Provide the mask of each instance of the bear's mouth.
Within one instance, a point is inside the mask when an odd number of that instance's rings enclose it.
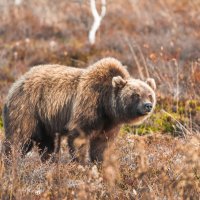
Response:
[[[142,113],[141,116],[145,116],[149,114],[150,113]]]
[[[145,116],[149,114],[149,112],[139,110],[138,113],[138,115],[143,116]]]

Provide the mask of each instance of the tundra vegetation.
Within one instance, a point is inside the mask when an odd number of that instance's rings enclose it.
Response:
[[[7,199],[156,199],[199,199],[200,193],[200,76],[200,29],[199,25],[200,17],[200,0],[185,1],[163,0],[138,1],[130,0],[118,0],[114,1],[108,0],[106,4],[106,13],[96,34],[95,44],[91,45],[88,40],[88,34],[93,23],[93,19],[88,1],[59,1],[27,0],[15,5],[13,0],[0,1],[0,112],[11,84],[34,65],[52,63],[73,66],[80,68],[85,67],[104,57],[111,56],[120,60],[127,68],[133,77],[144,79],[152,76],[157,82],[157,105],[154,114],[142,125],[135,127],[124,125],[115,144],[105,154],[105,160],[102,166],[97,166],[88,162],[84,165],[72,162],[67,151],[66,141],[63,139],[58,163],[42,163],[36,148],[24,158],[20,158],[18,149],[13,150],[14,159],[12,163],[0,152],[0,199]],[[0,117],[0,149],[4,137],[4,133],[2,120]],[[101,9],[101,2],[97,2],[97,10]]]

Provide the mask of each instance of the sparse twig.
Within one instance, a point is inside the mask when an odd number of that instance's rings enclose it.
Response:
[[[125,38],[126,41],[131,52],[134,59],[136,63],[136,67],[137,66],[140,78],[144,80],[144,75],[142,71],[142,69],[140,65],[139,61],[131,44],[131,41],[127,38]]]
[[[186,134],[189,134],[191,132],[183,125],[169,113],[163,109],[161,109],[161,112],[162,112],[168,115],[169,117],[171,117],[174,121],[176,121],[180,126],[182,128],[182,130],[184,130],[182,133],[183,133],[184,138],[186,138]],[[185,133],[184,132],[185,131]],[[185,134],[185,133],[187,133]]]
[[[143,54],[141,49],[139,45],[136,43],[136,46],[140,54],[141,59],[142,59],[145,70],[146,73],[146,77],[149,78],[150,77],[149,72],[146,61]]]
[[[176,95],[176,108],[178,111],[179,106],[178,102],[179,104],[179,66],[177,62],[177,60],[174,60],[176,68],[176,92],[177,90]]]

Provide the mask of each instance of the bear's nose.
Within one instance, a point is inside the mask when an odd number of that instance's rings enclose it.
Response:
[[[152,103],[145,103],[144,106],[146,112],[150,112],[152,109]]]

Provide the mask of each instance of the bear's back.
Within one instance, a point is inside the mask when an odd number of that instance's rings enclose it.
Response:
[[[21,92],[26,93],[31,95],[32,93],[36,98],[39,91],[43,90],[43,94],[46,91],[57,92],[55,91],[60,92],[64,89],[66,89],[70,87],[74,89],[77,85],[79,80],[79,76],[83,73],[83,69],[81,69],[59,65],[41,65],[33,67],[30,70],[23,75],[12,85],[10,89],[7,97],[7,101],[13,97],[17,93],[21,90]]]
[[[27,116],[27,118],[37,116],[37,120],[41,121],[45,124],[49,123],[49,130],[53,131],[54,130],[61,129],[65,120],[67,121],[70,116],[70,110],[74,97],[76,93],[77,86],[79,82],[79,78],[84,70],[76,68],[58,65],[40,65],[32,68],[13,84],[10,90],[5,104],[6,112],[3,113],[4,117],[4,123],[7,124],[16,121],[16,126],[12,126],[17,128],[17,123],[20,124],[22,120],[20,116]],[[14,116],[18,120],[14,120]],[[13,113],[11,117],[11,112]]]

